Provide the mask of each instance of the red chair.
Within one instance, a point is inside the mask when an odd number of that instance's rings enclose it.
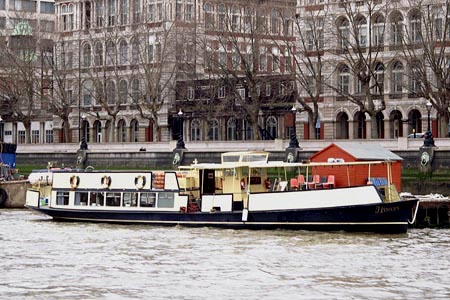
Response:
[[[298,190],[299,188],[299,184],[297,179],[295,178],[291,178],[290,181],[290,186],[291,190]]]
[[[327,182],[323,184],[323,187],[326,188],[334,188],[335,186],[335,175],[328,175]]]
[[[314,175],[312,179],[312,182],[308,182],[307,185],[308,183],[308,189],[316,189],[320,184],[320,175]]]
[[[299,189],[301,189],[302,190],[306,188],[306,184],[304,175],[300,174],[300,176],[299,174],[297,178]]]

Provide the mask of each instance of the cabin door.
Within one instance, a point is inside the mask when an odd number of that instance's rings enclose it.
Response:
[[[202,190],[204,194],[214,194],[215,192],[215,172],[214,170],[210,170],[204,169],[206,170],[200,171],[200,185],[202,186]]]

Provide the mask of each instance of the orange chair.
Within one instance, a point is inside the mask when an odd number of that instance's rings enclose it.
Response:
[[[300,174],[300,176],[299,174],[297,178],[299,189],[301,189],[302,190],[306,188],[306,184],[304,175]]]
[[[320,175],[314,175],[312,179],[312,182],[308,182],[307,185],[308,183],[308,189],[316,189],[320,183]]]
[[[295,178],[291,178],[290,181],[290,186],[291,190],[298,190],[299,188],[299,184],[297,179]]]
[[[326,188],[334,188],[335,186],[335,175],[328,175],[327,182],[323,184],[323,187]]]

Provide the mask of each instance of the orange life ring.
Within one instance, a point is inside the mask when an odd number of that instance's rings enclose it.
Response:
[[[141,189],[145,186],[146,182],[146,178],[147,177],[143,176],[140,175],[135,177],[135,185],[137,189]]]
[[[246,189],[246,185],[245,178],[242,178],[240,182],[241,190],[245,190]]]
[[[109,188],[111,184],[111,177],[106,175],[101,178],[101,183],[103,188]]]
[[[70,185],[72,189],[76,189],[79,186],[80,180],[79,176],[73,175],[70,178]]]

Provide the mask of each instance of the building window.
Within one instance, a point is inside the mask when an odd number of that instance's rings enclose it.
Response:
[[[247,140],[253,140],[253,131],[251,122],[247,120],[244,120],[244,126],[245,130],[244,135],[245,133],[244,139]]]
[[[140,84],[138,79],[133,79],[132,84],[131,82],[131,87],[132,99],[133,103],[137,103],[139,101],[140,91]]]
[[[187,90],[187,99],[190,100],[194,100],[195,96],[195,92],[193,87],[188,87]]]
[[[350,40],[349,21],[346,19],[342,19],[338,24],[338,45],[341,50],[347,50],[350,44]]]
[[[273,140],[277,138],[278,127],[277,120],[274,116],[271,116],[267,118],[266,123],[266,129],[269,136],[265,138]]]
[[[123,25],[127,25],[128,23],[128,0],[120,0],[120,24]]]
[[[40,12],[43,13],[50,14],[54,14],[55,10],[54,9],[54,3],[48,2],[42,2],[41,0],[40,5]],[[1,3],[2,1],[4,5],[4,0],[0,0],[0,10],[1,8]]]
[[[104,25],[104,5],[102,0],[96,3],[96,27],[99,28],[103,27]]]
[[[40,141],[40,134],[39,130],[32,130],[31,133],[32,134],[31,137],[31,142],[34,144],[38,144]]]
[[[62,19],[62,31],[70,31],[74,29],[74,7],[71,3],[70,5],[62,5],[61,9]]]
[[[194,141],[200,141],[201,139],[201,124],[199,119],[193,119],[191,122],[191,140]]]
[[[224,4],[219,4],[218,9],[218,24],[217,28],[222,31],[226,29],[226,8]]]
[[[265,93],[267,97],[271,96],[272,94],[271,86],[268,82],[266,85],[266,93]]]
[[[25,130],[18,130],[18,144],[24,144],[25,142]]]
[[[91,46],[89,44],[85,44],[83,48],[83,67],[90,67],[91,65]]]
[[[236,119],[232,118],[230,118],[227,123],[227,140],[236,140],[237,138],[237,123]]]
[[[131,125],[132,129],[132,142],[138,142],[139,140],[139,122],[137,120],[133,120]]]
[[[204,7],[205,17],[205,28],[208,29],[212,29],[214,26],[214,9],[213,5],[209,3],[205,3]]]
[[[125,104],[127,103],[128,89],[128,85],[126,80],[121,80],[119,83],[119,103],[121,104]]]
[[[0,0],[0,10],[5,10],[5,0]]]
[[[187,21],[191,21],[193,12],[193,5],[192,0],[186,0],[185,5],[185,20]]]
[[[392,92],[395,93],[402,93],[403,89],[403,67],[402,63],[398,62],[396,62],[393,67],[392,74]]]
[[[349,69],[347,65],[342,65],[344,66],[341,66],[339,74],[339,90],[341,94],[347,94],[349,93],[350,79],[350,74]]]
[[[116,14],[116,4],[115,0],[108,0],[108,26],[115,26]]]
[[[375,76],[376,84],[374,88],[374,93],[379,95],[383,95],[384,91],[384,66],[382,63],[378,63],[375,68]]]
[[[226,94],[226,91],[225,86],[220,86],[218,92],[218,98],[221,99],[225,98]]]
[[[391,27],[391,41],[393,45],[401,45],[403,40],[403,20],[402,16],[399,14],[392,18]]]
[[[119,58],[120,64],[122,64],[123,65],[128,63],[128,45],[126,41],[124,40],[123,39],[120,43],[119,50],[120,53]]]
[[[115,63],[116,59],[116,51],[114,42],[110,41],[107,42],[106,51],[106,64],[108,65],[112,65]]]
[[[235,5],[234,5],[231,10],[231,28],[233,32],[238,31],[239,31],[240,27],[240,13],[239,8]]]
[[[95,46],[95,62],[94,60],[95,66],[102,66],[103,64],[103,46],[101,42],[98,42]]]
[[[381,16],[377,16],[375,19],[373,29],[373,40],[374,46],[383,46],[384,44],[384,32],[385,28],[384,23],[385,25],[384,18]]]
[[[46,143],[50,144],[54,142],[53,135],[53,130],[45,130],[45,143]]]
[[[208,139],[212,141],[215,141],[219,140],[219,123],[217,119],[213,119],[208,122]]]
[[[131,59],[131,63],[136,64],[140,61],[140,47],[139,42],[137,38],[134,38],[131,43],[132,48]]]
[[[280,24],[280,18],[279,13],[276,9],[272,9],[271,18],[271,33],[276,35],[279,34]]]
[[[141,21],[141,0],[133,0],[133,23],[140,23]]]
[[[183,12],[182,14],[183,9],[183,5],[182,0],[176,0],[175,7],[175,18],[178,20],[182,20],[183,16]]]
[[[367,43],[367,22],[366,18],[362,17],[357,20],[357,31],[358,45],[362,47],[366,47]]]
[[[116,104],[115,96],[116,94],[116,87],[114,82],[112,81],[108,81],[106,87],[106,91],[107,103],[112,105]]]
[[[416,13],[412,15],[410,21],[410,33],[411,43],[417,43],[421,41],[421,24],[420,15],[417,13]]]
[[[118,126],[119,138],[119,142],[126,142],[126,130],[125,121],[121,119],[120,121],[119,119]]]

